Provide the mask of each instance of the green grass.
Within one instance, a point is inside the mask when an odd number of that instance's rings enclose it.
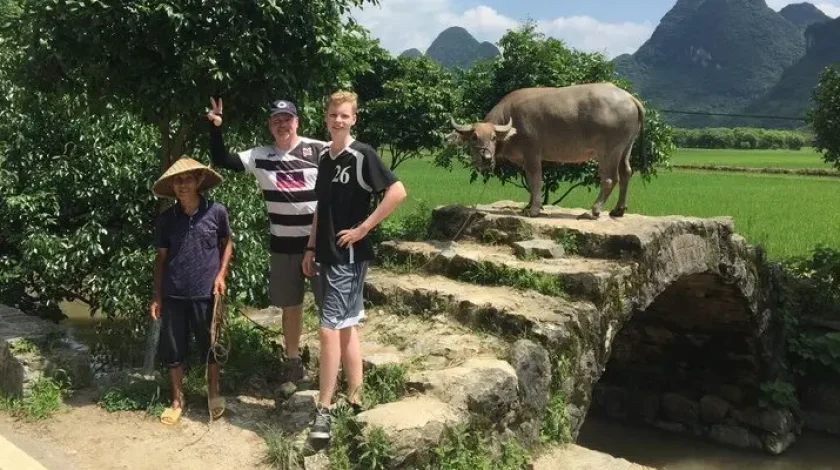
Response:
[[[817,244],[840,245],[840,214],[832,210],[840,205],[840,179],[802,176],[725,173],[709,171],[672,170],[663,171],[646,186],[637,176],[631,180],[628,201],[628,212],[650,215],[680,215],[705,217],[730,216],[734,219],[736,232],[744,236],[752,243],[763,243],[771,257],[778,258],[806,254]],[[398,210],[395,217],[407,216],[422,201],[432,208],[439,205],[458,203],[468,206],[502,200],[526,201],[528,196],[524,189],[512,186],[503,186],[497,181],[488,182],[486,189],[481,182],[469,184],[469,170],[459,168],[449,171],[435,167],[427,160],[413,160],[403,164],[395,170],[408,189],[408,199]],[[563,206],[583,210],[591,205],[598,191],[578,188],[564,201]],[[607,212],[617,199],[617,189],[605,205]]]
[[[62,408],[63,404],[63,399],[69,384],[65,381],[50,377],[44,377],[35,381],[22,397],[12,397],[0,393],[0,411],[5,411],[17,418],[29,421],[42,420],[49,417]]]
[[[678,149],[672,157],[672,164],[711,165],[720,165],[755,168],[783,168],[787,169],[812,168],[828,169],[832,167],[823,161],[821,155],[810,148],[804,148],[800,150],[748,150],[706,149]]]

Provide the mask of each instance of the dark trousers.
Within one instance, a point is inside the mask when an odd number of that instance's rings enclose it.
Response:
[[[181,367],[187,359],[191,332],[194,335],[198,351],[202,362],[216,363],[215,354],[208,355],[210,347],[210,333],[213,311],[213,299],[179,299],[167,297],[162,300],[161,311],[161,326],[159,348],[160,359],[167,368]]]

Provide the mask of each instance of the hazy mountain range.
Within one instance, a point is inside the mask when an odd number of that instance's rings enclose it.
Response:
[[[672,9],[666,13],[649,39],[634,54],[625,54],[612,59],[618,74],[631,80],[641,96],[660,110],[779,116],[801,116],[809,105],[810,93],[821,70],[830,63],[840,63],[840,18],[833,20],[810,3],[791,4],[777,12],[766,5],[765,0],[678,0]],[[478,59],[496,57],[500,52],[493,44],[478,41],[462,27],[444,29],[424,53],[447,67],[468,67]],[[802,126],[802,122],[771,119],[738,118],[669,113],[667,117],[670,122],[682,126],[733,125],[787,127]],[[401,55],[423,55],[419,49],[409,49]]]

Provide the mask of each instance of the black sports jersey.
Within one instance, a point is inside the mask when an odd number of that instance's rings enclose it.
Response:
[[[372,194],[381,192],[399,180],[383,162],[375,150],[366,144],[353,140],[350,145],[334,157],[329,154],[329,143],[322,151],[315,189],[317,196],[316,260],[320,263],[331,264],[346,264],[370,260],[374,259],[374,254],[372,244],[367,236],[351,246],[343,248],[337,245],[337,235],[341,230],[353,228],[361,223],[369,216]]]

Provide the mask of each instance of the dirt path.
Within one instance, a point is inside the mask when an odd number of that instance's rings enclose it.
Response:
[[[197,403],[191,407],[178,425],[167,427],[139,412],[108,412],[91,402],[90,397],[76,397],[65,409],[44,422],[32,423],[17,421],[5,414],[0,414],[0,433],[52,470],[128,470],[158,470],[164,468],[175,468],[183,470],[271,469],[264,460],[266,448],[260,426],[269,425],[273,404],[264,400],[229,398],[230,408],[225,417],[209,426],[206,411]]]

